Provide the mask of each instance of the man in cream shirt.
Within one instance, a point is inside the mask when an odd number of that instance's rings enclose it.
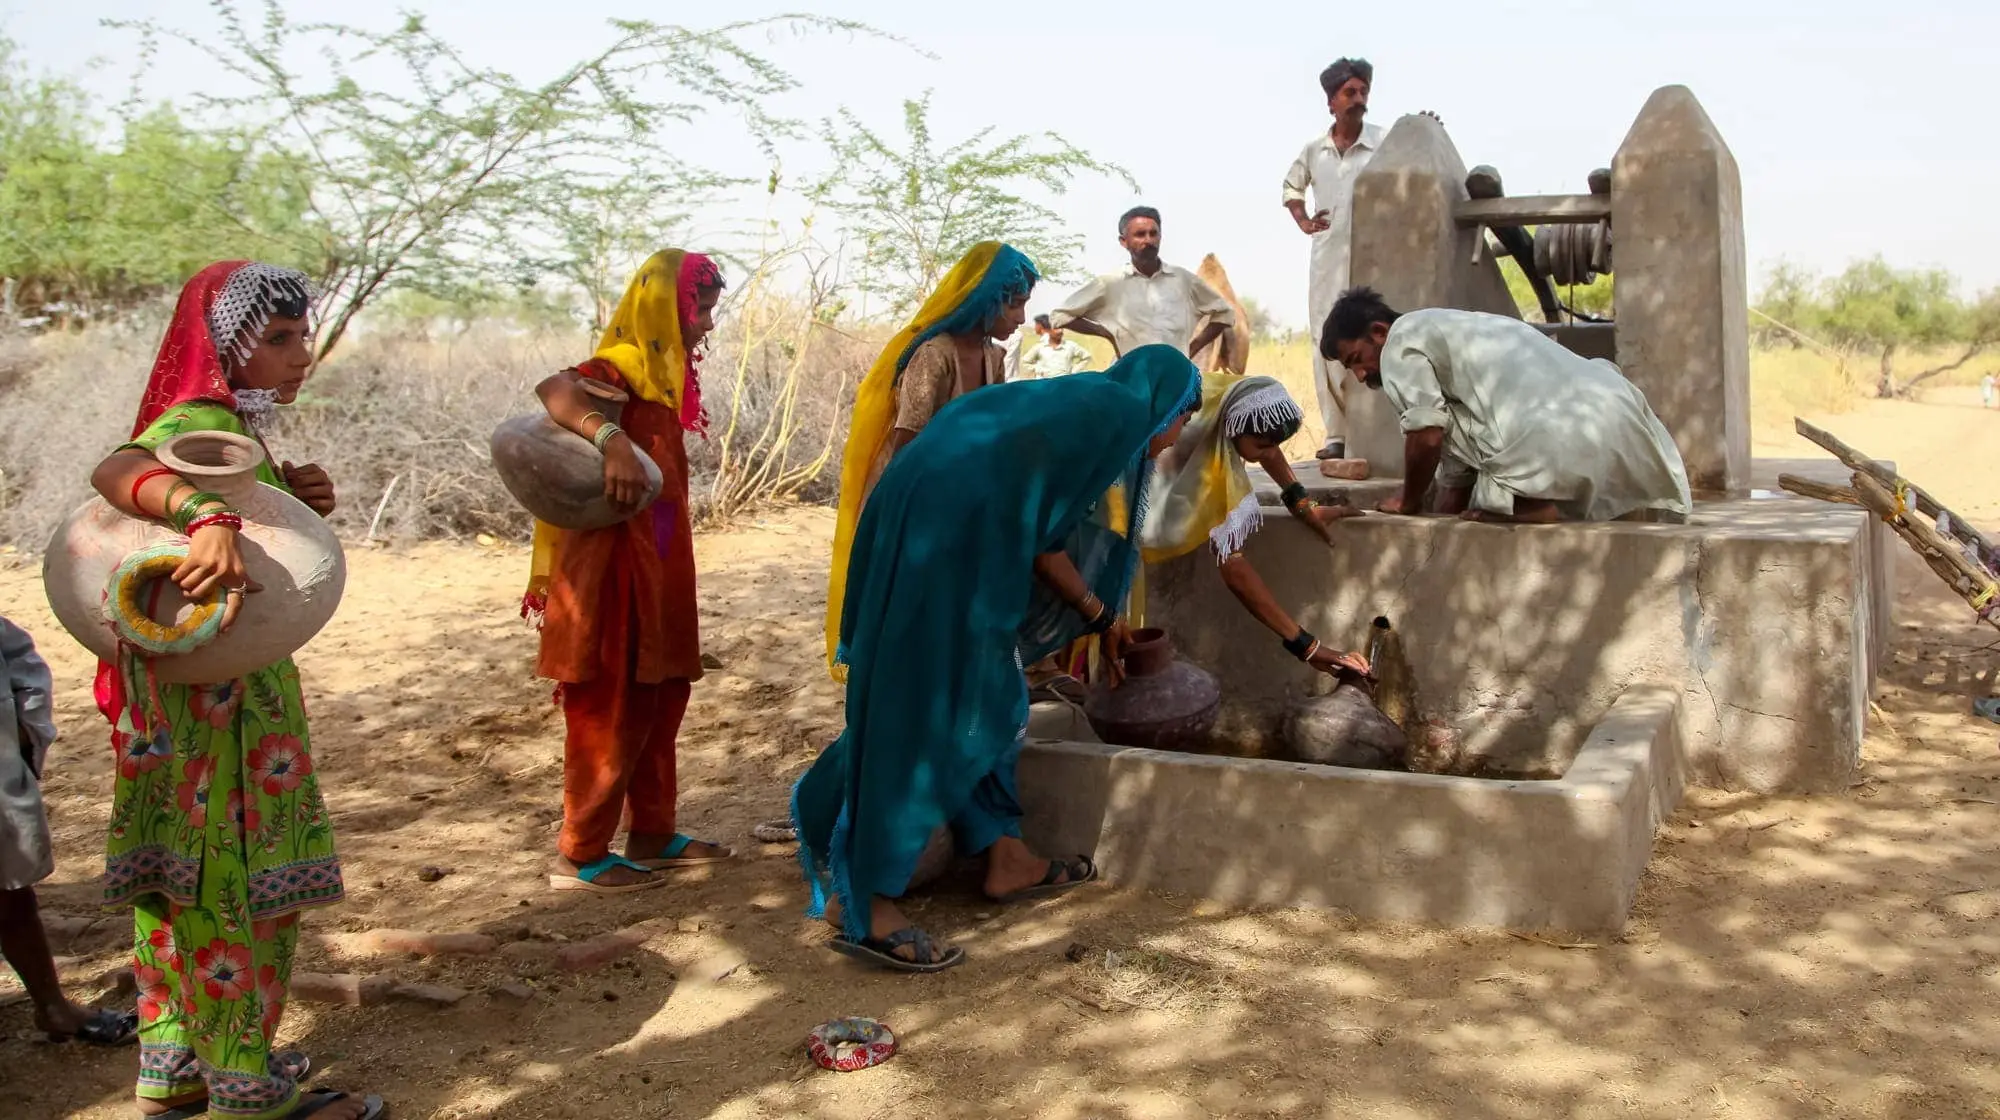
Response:
[[[1346,379],[1339,366],[1318,356],[1319,332],[1337,296],[1348,286],[1354,183],[1382,142],[1384,129],[1364,122],[1372,81],[1372,66],[1367,60],[1342,58],[1325,69],[1319,78],[1334,125],[1308,143],[1284,176],[1283,203],[1298,228],[1310,238],[1309,323],[1314,343],[1314,383],[1327,438],[1318,459],[1345,459],[1346,409]],[[1312,197],[1313,213],[1306,212],[1308,190]]]
[[[1692,509],[1684,465],[1675,443],[1640,391],[1610,361],[1583,358],[1517,318],[1449,309],[1425,309],[1399,315],[1374,290],[1361,286],[1341,295],[1324,325],[1320,350],[1369,388],[1381,390],[1398,413],[1405,438],[1404,490],[1377,505],[1383,513],[1416,514],[1436,481],[1435,512],[1488,521],[1612,520],[1649,508],[1683,520]]]
[[[1049,316],[1052,328],[1108,339],[1120,355],[1147,344],[1167,344],[1189,355],[1239,327],[1232,307],[1217,291],[1190,271],[1164,263],[1160,258],[1161,226],[1158,210],[1138,206],[1121,217],[1119,224],[1120,241],[1131,261],[1123,272],[1096,278],[1069,297]]]

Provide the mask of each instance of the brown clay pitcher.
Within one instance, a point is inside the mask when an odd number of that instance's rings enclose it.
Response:
[[[250,582],[262,588],[246,596],[232,628],[183,653],[148,657],[154,677],[161,682],[214,684],[232,680],[289,656],[319,632],[334,614],[344,590],[346,571],[341,542],[321,517],[291,495],[256,480],[255,471],[266,455],[256,440],[226,432],[195,432],[166,441],[155,454],[160,463],[201,488],[222,496],[244,518],[238,544]],[[96,496],[79,507],[56,531],[45,553],[43,579],[52,609],[66,630],[99,658],[112,661],[119,651],[120,633],[106,614],[113,576],[134,552],[164,545],[185,549],[186,540],[161,523],[127,516]],[[135,589],[134,601],[157,623],[181,626],[211,606],[190,603],[168,579],[157,579]]]
[[[1213,675],[1178,659],[1166,631],[1151,628],[1134,631],[1124,656],[1126,678],[1119,688],[1098,687],[1085,700],[1085,715],[1095,733],[1106,743],[1162,750],[1205,751],[1219,711],[1220,689]]]
[[[658,497],[664,481],[657,465],[643,450],[635,450],[648,480],[643,502],[631,509],[615,508],[604,495],[603,458],[590,441],[557,425],[544,411],[505,420],[493,433],[489,444],[494,467],[507,491],[537,519],[562,529],[587,530],[607,527],[627,520]],[[595,408],[615,423],[629,397],[624,391],[585,379],[581,387],[595,399]]]

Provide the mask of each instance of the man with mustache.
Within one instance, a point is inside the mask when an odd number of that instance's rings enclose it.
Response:
[[[1124,272],[1098,277],[1067,298],[1049,317],[1052,328],[1107,339],[1120,355],[1147,344],[1167,344],[1188,355],[1241,327],[1228,301],[1191,271],[1164,263],[1160,258],[1161,222],[1159,211],[1142,205],[1125,213],[1119,220],[1119,240],[1131,258]]]
[[[1377,505],[1380,513],[1418,514],[1434,479],[1437,485],[1434,512],[1487,521],[1614,520],[1643,509],[1658,509],[1684,519],[1691,505],[1684,464],[1674,442],[1640,391],[1610,361],[1582,358],[1518,318],[1449,309],[1424,309],[1400,315],[1371,288],[1357,287],[1339,296],[1321,330],[1322,356],[1345,367],[1367,387],[1383,391],[1399,415],[1405,442],[1404,489]]]
[[[1356,180],[1382,144],[1386,129],[1365,121],[1372,89],[1373,67],[1366,59],[1342,58],[1324,69],[1319,78],[1334,125],[1310,140],[1285,174],[1282,202],[1300,231],[1312,239],[1309,290],[1309,322],[1315,341],[1314,380],[1327,442],[1315,455],[1321,460],[1345,460],[1346,380],[1337,365],[1318,357],[1318,333],[1337,296],[1349,285],[1353,195]],[[1309,216],[1305,204],[1310,190],[1314,210]],[[1438,120],[1436,113],[1424,111],[1422,115]]]

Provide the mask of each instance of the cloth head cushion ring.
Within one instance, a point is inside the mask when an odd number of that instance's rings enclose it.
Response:
[[[177,543],[162,543],[138,550],[127,556],[108,578],[103,613],[122,641],[154,657],[189,653],[204,646],[220,633],[227,590],[217,586],[206,601],[194,604],[186,619],[176,623],[161,623],[152,618],[145,602],[152,581],[169,578],[187,557],[187,546]]]
[[[888,1026],[872,1019],[862,1018],[845,1018],[823,1024],[812,1031],[808,1039],[808,1051],[815,1061],[824,1068],[840,1072],[850,1072],[882,1064],[896,1053],[896,1039]]]

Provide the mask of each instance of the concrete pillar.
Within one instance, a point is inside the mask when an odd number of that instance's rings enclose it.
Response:
[[[1350,276],[1352,284],[1375,287],[1398,312],[1441,306],[1519,316],[1491,253],[1482,253],[1479,265],[1472,262],[1472,248],[1480,230],[1459,228],[1452,218],[1455,205],[1469,197],[1464,184],[1467,170],[1442,125],[1428,116],[1408,115],[1397,121],[1355,184]],[[1369,460],[1374,477],[1400,477],[1403,469],[1402,438],[1397,416],[1381,393],[1348,383],[1349,454]]]
[[[1705,494],[1739,493],[1749,487],[1751,460],[1748,363],[1747,284],[1740,177],[1733,155],[1692,93],[1684,86],[1667,86],[1651,95],[1617,152],[1613,166],[1612,226],[1616,240],[1614,298],[1619,366],[1644,393],[1680,448],[1692,489]]]

